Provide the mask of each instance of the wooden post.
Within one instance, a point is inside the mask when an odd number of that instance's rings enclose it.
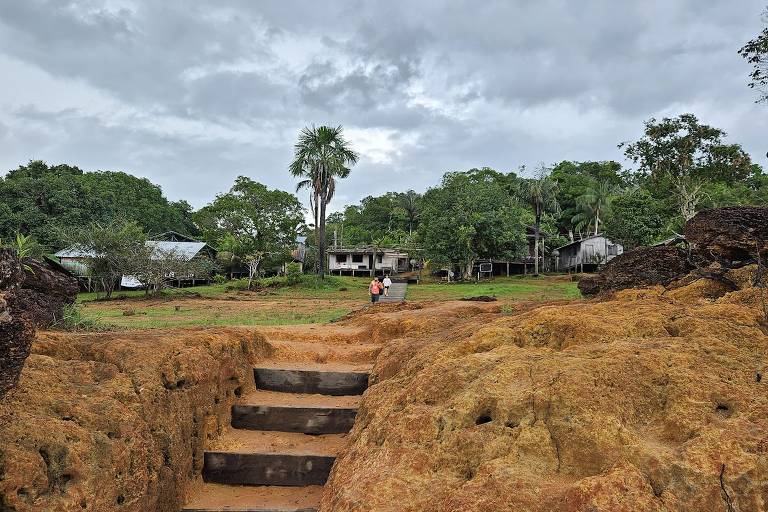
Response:
[[[508,260],[506,263],[506,276],[509,277],[510,275],[510,263]]]

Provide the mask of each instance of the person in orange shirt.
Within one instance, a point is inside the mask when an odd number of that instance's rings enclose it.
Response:
[[[371,296],[371,303],[374,304],[378,302],[380,297],[381,292],[384,286],[379,281],[378,277],[374,277],[372,281],[369,284],[369,292]]]

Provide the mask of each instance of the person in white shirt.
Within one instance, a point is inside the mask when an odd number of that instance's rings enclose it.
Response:
[[[383,281],[384,289],[384,296],[388,296],[389,289],[392,283],[392,282],[389,276],[385,276]]]

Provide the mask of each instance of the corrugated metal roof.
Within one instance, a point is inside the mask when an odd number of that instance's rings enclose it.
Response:
[[[153,249],[153,254],[172,253],[178,254],[189,260],[196,256],[207,244],[204,242],[180,242],[158,241],[147,241],[145,245]],[[71,246],[67,248],[59,251],[54,256],[61,258],[87,258],[95,256],[95,252],[91,251],[85,250],[77,246]]]
[[[184,257],[189,260],[196,256],[207,244],[203,242],[179,242],[157,241],[147,241],[145,246],[153,248],[153,255],[165,253],[165,254],[174,253]]]
[[[591,239],[597,238],[600,237],[605,238],[610,241],[610,240],[606,238],[603,234],[600,234],[596,235],[591,235],[578,240],[575,240],[564,245],[556,248],[553,250],[559,250],[569,246],[582,243]]]
[[[81,258],[94,257],[95,253],[92,251],[86,250],[78,246],[74,245],[67,248],[60,250],[53,255],[60,258]]]

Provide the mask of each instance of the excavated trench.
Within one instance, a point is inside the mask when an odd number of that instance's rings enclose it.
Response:
[[[133,510],[137,511],[234,510],[245,503],[249,510],[315,510],[335,457],[344,447],[358,407],[384,330],[350,323],[343,325],[263,329],[201,329],[83,334],[40,332],[17,385],[0,404],[0,511],[75,510]]]
[[[765,510],[768,497],[768,395],[764,378],[768,338],[762,330],[759,290],[752,287],[751,268],[729,272],[736,291],[704,278],[679,287],[627,290],[601,301],[542,304],[457,303],[380,305],[331,325],[86,335],[42,333],[18,385],[0,405],[0,510],[159,510],[284,510],[425,512],[472,511],[616,511],[737,510]]]

